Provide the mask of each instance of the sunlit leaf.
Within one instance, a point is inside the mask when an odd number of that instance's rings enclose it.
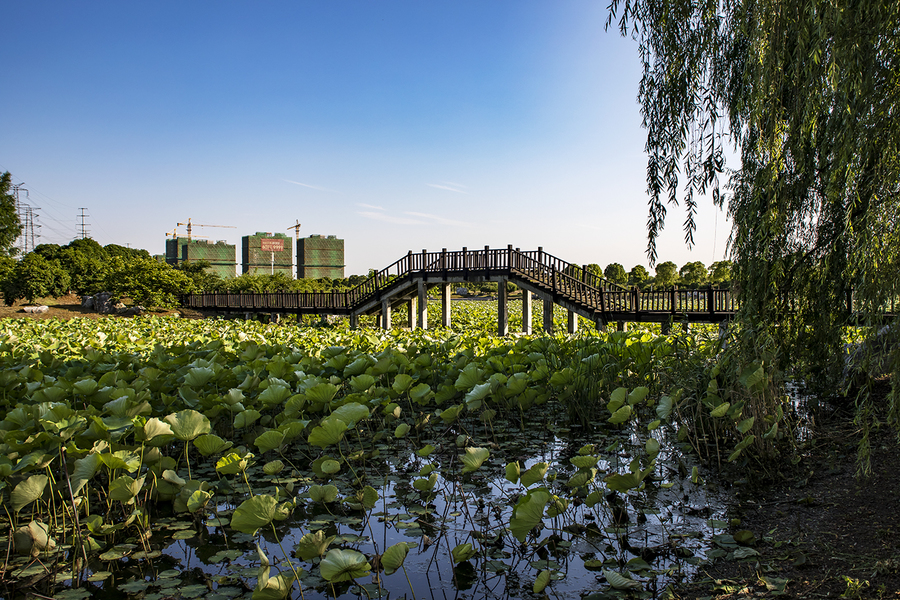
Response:
[[[320,575],[327,581],[334,583],[367,576],[370,572],[371,568],[365,556],[360,552],[352,550],[331,549],[320,563]]]
[[[320,422],[320,425],[314,427],[309,436],[308,441],[309,444],[323,448],[339,442],[348,428],[347,423],[337,418],[329,417]]]
[[[463,473],[470,472],[477,470],[490,455],[489,450],[485,448],[465,448],[465,454],[460,457],[465,466],[462,470]]]
[[[311,560],[319,557],[323,555],[329,546],[334,540],[336,536],[327,536],[323,530],[305,534],[295,548],[295,552],[296,556],[304,560]]]
[[[538,594],[542,592],[546,587],[549,583],[551,575],[551,570],[543,570],[538,575],[533,586],[533,593]]]
[[[235,510],[231,517],[231,527],[240,532],[253,535],[261,528],[271,523],[275,516],[277,501],[273,496],[261,494],[243,501]]]
[[[319,486],[321,485],[314,485],[309,487],[308,492],[311,499],[315,502],[323,502],[327,503],[334,502],[338,494],[338,488],[333,485]]]
[[[536,483],[542,481],[549,467],[548,463],[544,462],[540,462],[529,468],[526,472],[521,474],[520,479],[520,483],[527,488]]]
[[[200,436],[193,441],[194,446],[198,449],[203,456],[208,456],[226,451],[233,446],[232,442],[224,440],[218,436],[213,434],[206,434]]]
[[[544,509],[550,498],[550,494],[544,490],[540,489],[528,493],[520,499],[514,508],[513,513],[509,525],[511,531],[517,540],[524,543],[529,532],[542,521]]]
[[[408,542],[400,542],[387,548],[381,557],[381,564],[385,571],[385,575],[391,575],[402,567],[410,548]]]
[[[36,474],[21,482],[15,487],[11,494],[10,501],[14,511],[18,512],[27,505],[41,497],[47,485],[49,480],[48,476],[41,474]]]
[[[604,569],[603,574],[610,586],[618,590],[641,590],[643,585],[639,582],[624,576],[612,570]]]
[[[614,412],[607,421],[613,424],[621,424],[629,420],[632,414],[632,406],[627,404],[622,406]]]
[[[451,550],[451,554],[454,562],[459,563],[468,560],[477,554],[471,543],[466,543],[458,545]]]
[[[171,426],[172,432],[178,440],[188,441],[192,440],[200,435],[210,433],[211,429],[211,425],[209,419],[204,415],[192,409],[188,409],[166,416],[164,420]]]

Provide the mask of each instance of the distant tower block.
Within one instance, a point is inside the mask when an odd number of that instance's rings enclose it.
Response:
[[[230,278],[236,275],[236,246],[222,241],[213,242],[209,240],[190,239],[179,236],[172,239],[166,239],[166,263],[175,266],[185,262],[207,261],[210,265],[205,271],[214,273],[223,278]]]
[[[311,236],[297,240],[297,278],[318,278],[325,277],[333,279],[344,279],[344,240],[332,235],[327,236],[317,235],[309,235]]]
[[[285,234],[275,233],[258,232],[254,235],[242,237],[242,273],[259,274],[282,273],[293,278],[292,239]]]

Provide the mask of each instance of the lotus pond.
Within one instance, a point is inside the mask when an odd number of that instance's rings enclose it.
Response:
[[[3,505],[3,596],[187,598],[400,598],[667,597],[672,583],[690,577],[704,562],[724,557],[750,558],[755,552],[741,535],[726,535],[720,502],[678,436],[679,394],[668,394],[669,372],[680,367],[673,338],[644,331],[498,338],[485,332],[348,330],[241,322],[148,317],[129,320],[0,321],[0,488]],[[701,357],[715,343],[699,334],[678,340]],[[709,411],[741,427],[740,413],[722,402]]]

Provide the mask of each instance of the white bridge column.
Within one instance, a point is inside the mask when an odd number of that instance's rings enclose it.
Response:
[[[418,300],[417,304],[418,320],[418,326],[423,329],[428,329],[427,318],[427,310],[428,300],[426,287],[424,281],[419,280],[418,283]]]
[[[549,295],[545,295],[543,298],[543,328],[545,333],[553,333],[553,301]]]
[[[527,290],[522,290],[522,332],[528,335],[532,335],[532,310],[533,304],[532,293]]]
[[[509,334],[508,303],[507,279],[503,278],[498,283],[498,336],[505,336]]]
[[[391,324],[391,305],[389,299],[382,299],[381,320],[381,327],[386,330],[390,330],[392,325]]]
[[[568,314],[568,320],[567,324],[568,328],[568,333],[573,334],[577,333],[578,327],[578,315],[569,309]]]
[[[407,310],[407,326],[410,330],[415,329],[417,320],[417,298],[412,298],[408,301]]]
[[[447,328],[451,327],[451,283],[441,283],[442,297],[442,326]]]

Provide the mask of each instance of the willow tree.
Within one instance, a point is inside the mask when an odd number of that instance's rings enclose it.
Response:
[[[666,221],[667,208],[683,205],[685,242],[692,245],[698,197],[708,195],[717,206],[726,207],[735,225],[728,245],[735,264],[734,279],[741,296],[743,325],[770,334],[747,338],[773,340],[784,364],[803,365],[807,380],[822,387],[836,384],[842,354],[840,328],[848,322],[848,294],[854,293],[854,311],[873,317],[897,294],[900,271],[900,2],[875,0],[611,0],[608,26],[616,24],[622,33],[636,38],[644,68],[639,94],[647,136],[649,211],[649,258],[656,259],[656,240]],[[729,144],[740,154],[740,164],[728,170],[724,158]],[[894,418],[900,403],[893,401]]]

